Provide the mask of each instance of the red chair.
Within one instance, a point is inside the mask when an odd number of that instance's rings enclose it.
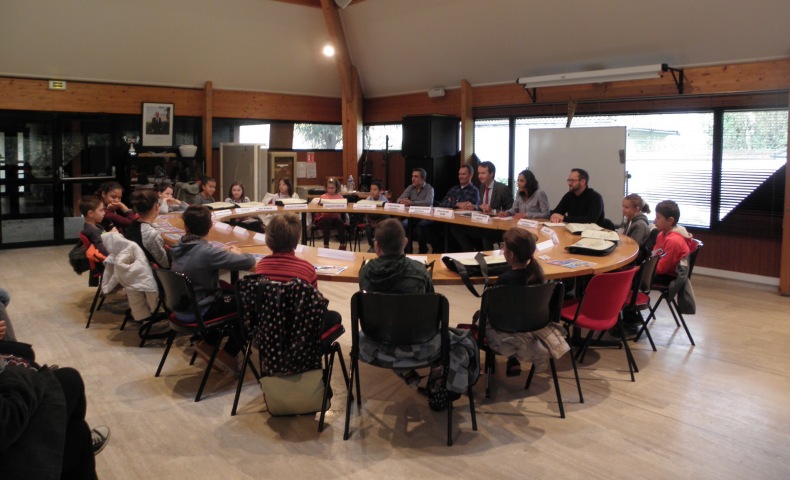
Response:
[[[634,276],[638,270],[635,266],[625,270],[595,275],[589,282],[581,298],[572,300],[564,304],[561,313],[562,319],[574,327],[588,329],[589,331],[584,344],[577,353],[580,364],[593,338],[594,332],[602,332],[617,326],[620,331],[620,338],[618,342],[625,347],[631,381],[635,381],[634,372],[636,365],[625,337],[621,320],[621,311],[628,297]]]

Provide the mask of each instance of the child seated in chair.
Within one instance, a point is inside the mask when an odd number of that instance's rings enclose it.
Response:
[[[407,257],[404,252],[408,240],[402,223],[398,219],[391,218],[382,221],[376,226],[374,247],[378,257],[366,263],[359,272],[359,283],[361,290],[392,294],[433,293],[434,289],[431,277],[424,264]],[[452,374],[448,374],[440,363],[433,365],[428,386],[430,408],[440,410],[446,407],[446,400],[440,400],[434,396],[436,383],[445,381],[447,390],[459,395],[467,387],[466,378],[479,375],[478,349],[469,332],[450,329],[450,368],[454,370]],[[413,351],[415,360],[426,360],[441,350],[441,340],[438,335],[416,348],[411,347],[379,345],[360,334],[360,358],[364,361],[385,357],[394,358],[398,352]],[[420,375],[412,369],[393,369],[409,386],[417,387],[421,379]],[[455,379],[451,383],[448,378]]]
[[[95,249],[102,256],[94,255],[93,260],[100,262],[109,254],[102,240],[102,236],[105,232],[101,224],[105,214],[105,204],[96,196],[85,196],[80,201],[79,208],[84,218],[84,226],[81,233],[87,238]],[[114,227],[111,232],[118,232]]]
[[[251,270],[255,264],[255,257],[251,254],[242,254],[238,247],[231,245],[223,249],[214,247],[205,240],[212,226],[211,212],[204,206],[196,205],[188,207],[182,217],[186,233],[178,244],[171,248],[172,259],[171,270],[187,275],[192,283],[199,307],[204,319],[216,318],[238,311],[234,294],[224,292],[232,290],[232,286],[226,283],[221,287],[219,276],[219,269],[236,270]],[[215,364],[218,368],[234,372],[238,371],[237,355],[242,347],[231,337],[217,356]],[[213,349],[221,339],[220,332],[214,329],[196,347],[197,353],[205,360],[209,358]],[[177,319],[188,322],[196,321],[189,312],[175,312]]]
[[[374,253],[374,236],[375,228],[379,222],[387,218],[386,216],[375,214],[365,215],[365,231],[369,246],[368,253]],[[383,195],[382,188],[382,184],[380,180],[375,180],[371,182],[370,193],[366,200],[376,201],[380,201],[386,204],[388,201],[387,197]]]
[[[687,256],[696,249],[696,244],[691,235],[684,227],[677,225],[680,213],[678,204],[670,200],[665,200],[657,204],[655,208],[656,212],[655,226],[659,232],[653,253],[664,253],[657,263],[655,283],[660,284],[668,284],[677,277],[676,268],[681,259]]]
[[[314,225],[322,229],[324,248],[329,248],[330,235],[333,228],[337,230],[338,238],[340,243],[339,250],[346,250],[346,226],[340,213],[315,213],[313,220]],[[319,199],[330,199],[335,200],[344,198],[340,193],[340,184],[337,178],[332,177],[327,180],[326,187],[326,192]]]
[[[260,260],[256,267],[256,273],[264,275],[271,280],[285,283],[294,278],[298,278],[318,289],[317,278],[314,266],[306,260],[296,257],[295,250],[301,236],[301,227],[299,215],[291,213],[273,215],[266,232],[266,243],[273,253]],[[323,332],[335,325],[341,323],[341,315],[335,311],[328,310],[324,318]]]

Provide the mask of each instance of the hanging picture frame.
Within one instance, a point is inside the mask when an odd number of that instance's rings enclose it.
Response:
[[[173,141],[174,104],[164,103],[143,103],[142,114],[142,143],[143,147],[159,146],[172,147]]]

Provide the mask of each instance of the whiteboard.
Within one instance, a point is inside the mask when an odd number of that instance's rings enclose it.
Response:
[[[529,168],[539,181],[540,187],[548,196],[550,206],[552,210],[568,190],[567,179],[571,168],[581,168],[587,171],[590,177],[588,186],[602,195],[604,202],[604,216],[619,225],[622,221],[621,206],[625,191],[626,172],[625,167],[626,127],[590,127],[588,128],[565,128],[531,129],[529,135]]]

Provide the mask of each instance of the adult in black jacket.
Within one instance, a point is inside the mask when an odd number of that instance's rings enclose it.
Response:
[[[570,173],[567,180],[569,190],[562,198],[557,206],[551,212],[550,221],[556,223],[594,223],[603,226],[605,219],[603,198],[599,193],[588,187],[589,175],[585,170],[578,168],[573,168]]]

